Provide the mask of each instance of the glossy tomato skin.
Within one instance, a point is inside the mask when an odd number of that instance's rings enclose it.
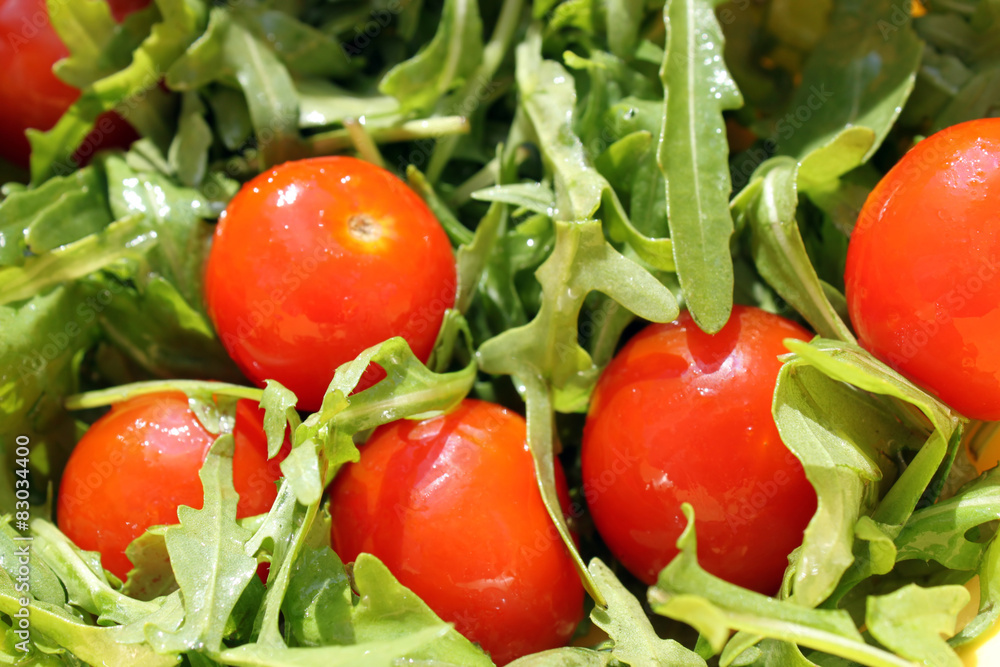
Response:
[[[79,96],[79,91],[58,79],[52,69],[55,63],[70,54],[49,21],[45,0],[0,0],[0,54],[0,69],[3,73],[3,84],[0,88],[0,156],[23,167],[28,167],[30,146],[24,132],[29,128],[49,130]],[[92,133],[81,143],[86,153],[75,156],[82,162],[86,162],[94,152],[102,148],[125,147],[139,136],[117,113],[109,112],[99,118]],[[113,13],[119,20],[132,11],[149,3],[142,0],[131,0],[113,5]]]
[[[972,419],[1000,420],[1000,219],[997,213],[1000,196],[1000,119],[992,118],[957,124],[921,141],[890,170],[868,197],[851,237],[845,271],[846,293],[850,315],[862,346]]]
[[[350,157],[323,157],[287,163],[263,173],[243,186],[220,220],[206,267],[205,292],[209,313],[229,354],[251,380],[262,385],[266,379],[276,379],[298,395],[300,409],[317,410],[336,368],[369,347],[394,336],[404,336],[419,359],[428,359],[446,309],[453,305],[456,285],[455,263],[449,241],[434,215],[417,195],[392,174],[372,164]]]
[[[727,325],[715,336],[702,332],[686,311],[674,323],[649,325],[629,341],[608,366],[596,387],[585,426],[582,450],[583,491],[599,534],[624,566],[647,584],[654,583],[661,569],[677,555],[676,542],[687,523],[680,507],[686,502],[695,508],[699,561],[707,571],[731,582],[767,594],[776,594],[791,551],[801,543],[803,531],[816,509],[816,495],[796,457],[783,445],[771,415],[772,394],[781,364],[776,357],[786,352],[783,339],[809,340],[810,334],[794,323],[755,308],[736,306]]]
[[[379,428],[362,448],[360,463],[346,465],[331,487],[332,543],[344,562],[353,562],[361,552],[374,554],[444,620],[455,623],[457,630],[486,649],[500,665],[520,656],[566,644],[583,614],[583,590],[568,553],[550,524],[535,481],[523,417],[494,404],[468,399],[450,414],[421,422],[399,421]],[[557,461],[557,477],[564,513],[569,505],[562,470]]]
[[[215,437],[205,430],[188,406],[187,398],[181,393],[167,392],[136,397],[116,405],[89,428],[72,453],[62,477],[58,499],[57,518],[60,529],[82,549],[101,552],[103,566],[124,581],[132,566],[124,552],[129,543],[152,525],[177,523],[179,505],[202,508],[203,490],[198,474],[208,450]],[[281,476],[279,464],[291,446],[287,443],[276,458],[268,461],[266,437],[263,430],[263,412],[252,401],[238,402],[234,432],[235,444],[233,460],[234,487],[239,494],[237,514],[240,518],[267,512],[276,496],[276,480]]]

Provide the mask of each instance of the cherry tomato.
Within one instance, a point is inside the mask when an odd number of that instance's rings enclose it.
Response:
[[[499,665],[523,655],[563,645],[571,637],[583,613],[583,590],[568,553],[552,527],[535,481],[533,462],[526,443],[526,424],[521,416],[495,404],[466,399],[454,412],[421,422],[400,421],[378,428],[362,449],[360,463],[346,465],[331,486],[332,544],[345,562],[353,562],[362,551],[376,556],[445,621],[454,622],[458,631],[487,650]],[[556,462],[564,513],[569,505],[562,472]]]
[[[403,336],[422,361],[429,357],[446,309],[453,305],[456,285],[455,265],[450,243],[441,226],[421,199],[388,171],[351,157],[323,157],[287,163],[260,174],[241,189],[220,219],[206,268],[205,292],[208,311],[229,354],[249,378],[261,386],[267,378],[277,380],[297,394],[300,408],[317,410],[336,368],[371,346],[394,336]],[[366,381],[369,385],[378,377],[372,372]]]
[[[704,334],[685,311],[674,323],[648,325],[617,354],[599,380],[586,421],[582,449],[583,491],[599,534],[624,566],[647,584],[654,583],[661,569],[677,555],[676,542],[686,524],[681,505],[689,502],[695,510],[699,561],[705,570],[725,580],[769,595],[778,592],[789,553],[802,542],[803,532],[816,509],[816,496],[797,458],[783,445],[771,414],[772,395],[781,364],[777,356],[787,352],[783,339],[809,340],[810,335],[796,324],[755,308],[736,306],[728,323],[715,335]]]
[[[124,581],[132,566],[125,554],[126,546],[151,526],[177,523],[179,505],[202,508],[203,490],[198,474],[208,450],[216,438],[203,427],[189,407],[186,396],[176,391],[135,397],[116,405],[89,428],[70,456],[61,481],[57,514],[59,528],[82,549],[100,552],[103,566]],[[234,432],[235,444],[233,463],[234,486],[239,495],[237,514],[240,518],[268,512],[276,496],[276,481],[281,475],[279,464],[290,446],[288,442],[276,458],[268,461],[266,438],[263,429],[263,413],[252,401],[238,402]]]
[[[1000,421],[1000,224],[996,211],[1000,190],[1000,119],[990,118],[955,125],[921,141],[890,170],[868,197],[851,237],[846,264],[845,281],[849,312],[862,346],[934,394],[969,418]]]
[[[0,0],[0,58],[0,66],[4,79],[0,91],[0,156],[23,167],[28,167],[30,146],[25,134],[28,127],[48,131],[79,96],[79,91],[58,79],[53,71],[54,63],[70,54],[50,23],[45,0]],[[86,162],[93,153],[102,148],[125,147],[139,137],[129,124],[112,111],[98,118],[94,129],[81,145],[85,152],[74,156],[79,162]],[[113,14],[120,20],[128,13],[148,4],[148,0],[130,0],[113,4]]]

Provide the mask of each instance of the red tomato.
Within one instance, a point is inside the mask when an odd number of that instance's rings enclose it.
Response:
[[[996,217],[1000,194],[1000,118],[971,121],[950,127],[918,143],[888,172],[867,199],[850,240],[845,275],[848,309],[862,346],[932,392],[969,418],[1000,421],[1000,218]]]
[[[205,292],[208,311],[229,354],[249,378],[260,385],[267,379],[276,379],[298,395],[300,409],[317,410],[336,368],[371,346],[397,335],[404,337],[421,360],[429,357],[446,309],[453,305],[456,285],[455,264],[450,244],[441,226],[421,199],[389,172],[364,161],[347,157],[325,157],[287,163],[257,176],[240,190],[220,219],[206,268]],[[368,384],[378,378],[369,373]]]
[[[810,335],[798,325],[755,308],[736,306],[727,325],[715,335],[704,334],[685,311],[674,323],[650,325],[629,341],[608,366],[597,385],[585,426],[582,450],[584,493],[600,536],[623,565],[647,584],[654,583],[661,569],[677,555],[676,542],[687,522],[680,508],[685,501],[695,508],[699,560],[705,570],[728,581],[769,595],[778,592],[789,553],[801,543],[803,532],[816,509],[816,495],[796,457],[783,445],[771,414],[772,397],[786,338],[809,340]]]
[[[79,90],[64,83],[55,76],[52,68],[57,61],[69,55],[69,51],[60,40],[49,19],[45,0],[0,0],[0,69],[3,73],[3,84],[0,88],[0,156],[24,167],[28,166],[30,146],[24,132],[29,128],[49,130],[79,96]],[[86,154],[77,155],[84,162],[99,148],[125,147],[139,136],[118,114],[109,113],[98,119],[94,130],[80,146],[87,148]],[[149,0],[133,0],[118,4],[118,18],[147,4]]]
[[[101,552],[103,566],[124,581],[132,566],[125,554],[126,546],[151,526],[177,523],[179,505],[202,508],[203,490],[198,474],[214,436],[205,430],[189,407],[185,396],[175,391],[136,397],[116,405],[89,428],[72,453],[61,479],[57,515],[59,528],[82,549]],[[237,404],[233,466],[234,484],[239,496],[237,515],[241,518],[267,512],[276,497],[276,481],[281,475],[279,464],[289,450],[288,442],[276,458],[268,461],[266,438],[263,429],[263,412],[252,402],[243,400]]]
[[[583,590],[570,557],[553,529],[537,488],[523,417],[494,404],[468,399],[449,414],[421,422],[399,421],[379,428],[362,448],[360,463],[346,465],[331,486],[332,543],[344,562],[353,562],[361,552],[374,554],[445,621],[454,622],[458,631],[487,650],[498,664],[504,664],[520,656],[562,645],[571,637],[583,613]],[[564,513],[569,505],[563,473],[556,462]]]

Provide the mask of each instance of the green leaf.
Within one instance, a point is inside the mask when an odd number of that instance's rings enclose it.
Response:
[[[233,487],[232,473],[234,442],[232,434],[220,435],[210,449],[199,474],[204,490],[203,508],[199,510],[184,506],[178,509],[179,525],[168,528],[165,533],[166,545],[184,604],[184,622],[178,629],[148,629],[147,640],[160,652],[177,652],[196,649],[221,651],[226,621],[256,571],[257,561],[245,553],[244,545],[252,534],[235,521],[238,496]]]
[[[980,603],[975,617],[954,637],[949,642],[954,646],[963,645],[983,635],[987,636],[994,627],[1000,617],[1000,542],[994,538],[989,544],[982,557],[978,573],[978,578]]]
[[[897,447],[914,439],[885,408],[860,392],[830,378],[801,360],[793,360],[783,366],[778,376],[772,410],[782,440],[801,462],[807,477],[817,492],[817,510],[805,532],[802,545],[792,557],[792,599],[805,606],[817,606],[832,593],[841,577],[854,561],[853,549],[854,532],[860,516],[871,511],[877,501],[879,481],[895,472],[891,459]]]
[[[755,173],[755,179],[748,188],[752,194],[749,198],[740,197],[736,215],[745,216],[752,234],[751,250],[756,268],[764,279],[794,308],[806,319],[817,333],[826,338],[855,342],[855,338],[829,301],[808,255],[800,234],[796,216],[798,198],[796,185],[798,166],[793,159],[786,157],[771,158],[761,165]]]
[[[911,663],[866,643],[846,612],[842,610],[815,610],[746,590],[710,575],[701,568],[697,561],[694,513],[690,505],[686,503],[682,506],[689,523],[678,541],[679,555],[661,572],[657,583],[648,593],[654,612],[692,625],[708,640],[716,653],[722,650],[732,629],[797,644],[873,667],[882,666],[910,667]]]
[[[12,193],[0,202],[0,266],[19,266],[25,262],[25,249],[37,255],[76,241],[101,230],[112,222],[106,195],[106,184],[102,174],[94,167],[87,167],[68,176],[54,178],[39,187]]]
[[[139,276],[136,287],[129,286],[124,277],[113,275],[93,276],[87,280],[99,296],[78,304],[79,313],[91,319],[97,318],[108,341],[149,374],[159,377],[211,377],[223,381],[242,381],[244,377],[219,342],[206,316],[187,303],[173,283],[158,275]],[[121,381],[130,381],[135,378],[129,377]],[[141,284],[144,277],[149,282]]]
[[[168,281],[196,311],[201,311],[204,264],[213,227],[205,221],[213,215],[208,202],[197,190],[176,185],[172,180],[160,174],[133,169],[121,157],[109,157],[105,163],[109,184],[109,198],[112,211],[116,217],[141,214],[157,240],[157,247],[148,253],[148,260],[154,272]]]
[[[262,169],[296,157],[299,150],[298,122],[299,118],[298,95],[290,72],[268,45],[238,16],[216,7],[211,12],[206,30],[172,66],[167,74],[167,85],[180,90],[191,90],[216,82],[239,86],[243,91],[258,143]]]
[[[139,620],[157,610],[160,604],[143,602],[130,598],[111,587],[101,566],[99,554],[82,552],[53,525],[41,519],[36,519],[30,524],[33,535],[32,553],[39,558],[55,573],[66,588],[69,603],[81,608],[95,615],[101,624],[115,623],[125,624]]]
[[[649,273],[617,252],[604,238],[600,223],[592,221],[577,223],[556,222],[557,238],[555,250],[535,274],[543,289],[543,301],[538,315],[530,323],[504,332],[482,344],[477,354],[480,367],[487,373],[514,375],[524,384],[528,410],[528,438],[542,495],[550,516],[572,554],[591,595],[600,603],[601,596],[576,552],[557,501],[553,469],[552,408],[568,411],[584,406],[599,372],[577,338],[577,323],[584,300],[590,291],[601,291],[642,317],[656,321],[670,321],[677,316],[678,310],[673,295]]]
[[[728,151],[722,111],[742,106],[742,98],[723,61],[723,35],[709,0],[668,0],[664,7],[667,45],[660,73],[665,92],[663,125],[657,156],[667,185],[667,208],[675,261],[686,303],[699,327],[710,333],[718,332],[728,321],[732,306],[733,268],[729,243],[734,227],[728,204],[731,186],[727,161]]]
[[[779,153],[801,158],[828,144],[847,127],[869,128],[875,135],[866,152],[860,154],[861,161],[866,161],[884,140],[911,92],[922,53],[922,45],[907,21],[901,23],[896,19],[901,7],[895,0],[846,0],[835,4],[830,20],[830,27],[811,54],[802,72],[802,79],[790,104],[788,113],[776,123]]]
[[[293,431],[293,450],[281,465],[285,476],[279,487],[278,496],[268,517],[246,544],[247,554],[255,554],[269,542],[274,544],[268,589],[256,623],[260,644],[277,646],[283,644],[278,626],[281,609],[297,555],[304,546],[317,514],[322,491],[344,463],[358,460],[359,454],[353,438],[358,433],[397,419],[449,409],[464,398],[475,380],[476,371],[474,363],[459,371],[441,374],[433,373],[415,357],[404,339],[397,337],[368,349],[353,361],[338,367],[320,410],[312,414]],[[374,362],[385,370],[387,377],[367,390],[351,395],[369,365]]]
[[[68,173],[72,168],[71,156],[89,132],[95,119],[102,113],[123,104],[130,109],[140,109],[143,101],[157,89],[160,75],[167,70],[204,29],[206,15],[204,6],[196,0],[158,0],[157,4],[163,19],[154,25],[149,34],[133,53],[131,61],[126,67],[95,82],[82,91],[81,96],[48,132],[29,130],[28,135],[32,145],[31,160],[32,183],[39,184],[57,173]]]
[[[76,88],[83,88],[111,73],[102,64],[102,57],[115,32],[116,24],[111,15],[109,5],[103,2],[66,3],[56,0],[50,0],[46,3],[49,19],[60,40],[70,51],[70,56],[57,62],[55,70],[60,79]]]
[[[785,342],[788,348],[835,380],[849,383],[863,390],[901,400],[915,407],[927,418],[933,429],[926,442],[899,478],[882,499],[872,516],[875,521],[898,526],[907,520],[932,481],[944,484],[938,472],[948,473],[940,464],[953,457],[961,436],[963,419],[938,399],[930,395],[856,345],[818,339],[809,344],[791,340]],[[939,487],[933,494],[935,498],[940,491]]]
[[[205,109],[197,94],[188,91],[182,98],[182,108],[177,132],[170,146],[168,160],[179,181],[187,187],[197,187],[205,177],[208,163],[208,154],[212,141],[212,131],[204,117]]]
[[[172,569],[162,530],[147,530],[131,542],[126,549],[126,555],[132,566],[122,590],[123,594],[141,600],[152,600],[158,597],[168,595],[179,588]]]
[[[524,656],[508,664],[508,667],[604,667],[610,664],[612,659],[610,652],[600,652],[584,648],[574,647],[563,647]]]
[[[338,41],[325,32],[317,29],[283,11],[250,5],[234,6],[233,10],[245,26],[252,31],[257,38],[266,42],[270,48],[297,77],[309,76],[341,78],[352,73],[353,69],[345,52]]]
[[[396,97],[405,111],[429,112],[443,96],[459,85],[477,69],[483,53],[482,25],[477,0],[445,0],[443,12],[433,39],[411,58],[396,65],[384,75],[379,86],[380,92]]]
[[[41,602],[35,602],[29,606],[29,621],[35,645],[52,643],[69,651],[78,659],[97,667],[118,667],[122,665],[139,665],[154,667],[168,667],[178,664],[180,658],[175,655],[161,655],[145,644],[136,644],[123,642],[129,626],[99,627],[88,625],[63,611],[60,607]],[[20,593],[15,593],[13,584],[3,572],[0,576],[0,612],[11,616],[20,609]]]
[[[573,131],[573,112],[577,100],[574,79],[564,67],[555,61],[543,59],[541,55],[541,36],[533,28],[517,48],[516,75],[521,97],[520,103],[536,134],[538,147],[547,166],[553,173],[556,207],[549,215],[558,220],[579,220],[591,218],[599,206],[606,183],[597,171],[588,165],[582,142]]]
[[[992,110],[1000,101],[1000,66],[988,65],[973,74],[958,91],[950,102],[935,119],[932,129],[935,132],[959,123],[974,119],[990,117]]]
[[[448,631],[447,625],[432,627],[388,641],[320,648],[288,648],[263,646],[259,644],[250,644],[228,649],[217,656],[222,664],[244,667],[349,667],[360,664],[373,667],[395,667],[399,659],[437,640]]]
[[[924,588],[911,584],[890,594],[882,596],[870,596],[866,602],[866,625],[873,636],[885,646],[912,660],[943,667],[961,667],[963,662],[943,638],[955,633],[957,615],[969,601],[970,593],[962,586],[943,586]]]
[[[354,625],[357,642],[387,642],[445,625],[430,608],[408,589],[399,584],[386,567],[376,558],[369,554],[361,554],[354,563],[353,579],[361,598],[354,612]],[[407,657],[412,661],[426,660],[471,667],[492,665],[492,661],[476,646],[450,627],[441,638],[421,649],[408,653]]]
[[[398,100],[391,96],[371,94],[363,94],[340,87],[325,80],[306,79],[295,83],[298,93],[300,114],[299,125],[303,128],[321,128],[343,123],[346,119],[364,117],[367,123],[398,122],[400,107]]]
[[[592,621],[607,633],[615,643],[611,653],[614,658],[628,665],[655,665],[665,667],[703,667],[707,664],[701,657],[671,639],[661,639],[655,632],[639,602],[618,580],[610,569],[601,560],[594,558],[587,567],[608,603],[607,610],[595,607],[591,614]]]
[[[296,639],[303,646],[353,645],[356,640],[353,624],[353,605],[351,583],[338,556],[327,545],[317,548],[305,548],[296,563],[282,606],[282,616]]]
[[[455,308],[459,313],[464,313],[468,310],[495,246],[501,230],[505,230],[507,225],[507,207],[499,203],[494,203],[477,226],[475,234],[471,242],[460,246],[456,257],[458,281]]]
[[[556,203],[554,193],[547,184],[534,182],[498,185],[476,191],[472,193],[471,197],[479,201],[498,202],[529,210],[544,215],[551,216],[555,210]]]
[[[114,222],[104,230],[39,256],[27,259],[24,265],[0,269],[0,306],[23,300],[61,283],[83,277],[122,258],[135,255],[157,242],[156,234],[150,232],[142,215],[130,215]]]
[[[268,444],[268,457],[272,458],[276,456],[285,440],[286,429],[290,428],[293,433],[301,422],[295,407],[298,400],[293,393],[275,380],[268,380],[259,405],[265,410],[264,427]]]
[[[877,137],[874,131],[866,127],[849,126],[832,138],[824,145],[817,147],[802,158],[799,164],[797,181],[799,186],[811,193],[815,189],[822,187],[852,170],[866,161],[876,144]]]
[[[1000,514],[1000,468],[994,469],[962,489],[952,497],[916,511],[912,514],[894,542],[899,552],[898,560],[917,559],[926,561],[933,560],[952,570],[972,570],[977,568],[983,553],[983,544],[971,541],[967,535],[973,528],[995,521]]]
[[[67,600],[66,592],[57,575],[42,559],[30,558],[30,544],[16,531],[11,523],[13,516],[7,515],[0,526],[0,569],[6,572],[11,580],[15,580],[20,576],[24,579],[19,571],[23,558],[27,555],[30,560],[30,568],[27,578],[29,590],[24,592],[33,599],[60,607],[66,604]]]
[[[610,0],[606,7],[607,37],[610,50],[617,56],[624,59],[632,56],[638,44],[640,36],[639,31],[644,15],[646,4],[643,0]]]
[[[15,485],[14,444],[19,436],[30,438],[32,458],[43,454],[51,469],[41,470],[32,463],[32,484],[38,488],[62,469],[77,438],[73,421],[62,405],[62,397],[77,391],[79,381],[77,364],[80,354],[94,343],[98,333],[93,312],[80,307],[93,294],[76,285],[55,288],[44,295],[38,295],[18,306],[0,306],[0,408],[0,438],[4,444],[0,451],[3,468],[0,478],[0,507],[15,508]]]

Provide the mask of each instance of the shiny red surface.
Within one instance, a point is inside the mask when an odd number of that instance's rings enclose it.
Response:
[[[566,644],[583,614],[583,590],[568,553],[552,527],[534,478],[532,459],[526,444],[526,427],[523,417],[491,403],[467,400],[449,414],[421,422],[399,421],[379,428],[361,450],[360,463],[346,465],[331,486],[332,542],[344,562],[353,562],[361,552],[372,553],[446,621],[454,622],[458,631],[488,651],[499,665],[523,655]],[[564,513],[569,505],[562,470],[556,462]]]
[[[58,79],[51,69],[56,62],[70,53],[60,40],[48,17],[45,0],[0,0],[0,69],[3,73],[3,83],[0,87],[0,156],[24,167],[28,166],[30,147],[24,131],[29,128],[49,130],[79,96],[79,91]],[[81,162],[87,162],[93,153],[102,148],[125,147],[138,137],[134,130],[116,114],[110,112],[101,116],[95,124],[95,130],[81,143],[87,153],[77,155]],[[148,0],[129,0],[112,4],[113,13],[119,20],[129,13],[148,4]]]
[[[91,426],[73,451],[64,472],[59,490],[57,516],[59,528],[82,549],[101,552],[103,566],[124,581],[132,566],[124,552],[129,543],[152,525],[178,523],[177,508],[181,505],[202,508],[203,490],[198,474],[206,454],[215,437],[207,432],[190,409],[184,394],[170,392],[136,397],[118,405]],[[234,486],[239,495],[237,514],[240,518],[267,512],[276,496],[276,480],[281,476],[279,464],[290,448],[288,441],[276,459],[268,461],[262,411],[251,401],[240,401],[237,407],[233,464]]]
[[[209,313],[227,350],[246,375],[257,384],[275,378],[298,395],[300,408],[317,410],[336,368],[369,347],[394,336],[404,336],[419,359],[428,359],[446,309],[453,306],[456,282],[455,265],[449,240],[434,215],[417,195],[392,174],[369,163],[350,157],[325,157],[287,163],[259,175],[243,187],[220,220],[206,268],[205,291]],[[364,234],[351,226],[359,220],[367,221]]]
[[[674,323],[650,325],[630,340],[607,367],[596,388],[586,423],[582,449],[583,491],[598,531],[617,558],[635,575],[650,585],[677,553],[675,543],[687,523],[680,507],[685,501],[695,508],[699,561],[707,571],[731,582],[768,594],[777,593],[787,562],[787,555],[802,542],[802,534],[816,507],[816,496],[797,459],[783,445],[771,415],[772,394],[780,365],[777,356],[787,352],[782,342],[786,338],[809,340],[810,334],[794,323],[755,308],[735,306],[729,323],[715,336],[702,332],[685,311]]]
[[[971,121],[950,127],[920,142],[893,167],[868,197],[851,238],[845,273],[846,293],[850,314],[862,346],[970,418],[1000,421],[1000,118]]]

